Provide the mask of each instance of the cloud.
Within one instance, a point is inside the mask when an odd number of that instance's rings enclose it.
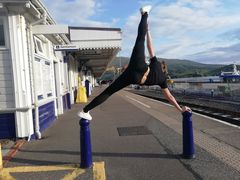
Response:
[[[192,59],[196,61],[200,61],[204,63],[208,63],[227,64],[235,62],[240,63],[239,55],[240,43],[238,43],[233,45],[224,47],[217,47],[210,49],[206,51],[201,52],[187,56],[186,58]]]
[[[230,47],[235,43],[228,40],[223,40],[219,39],[219,33],[232,28],[236,28],[236,25],[240,23],[240,13],[232,13],[230,9],[227,10],[223,1],[217,0],[176,0],[178,1],[161,4],[154,6],[149,16],[149,27],[151,31],[157,55],[161,57],[172,58],[189,58],[207,63],[215,58],[220,56],[222,52],[216,51],[215,47],[229,46]],[[128,19],[123,29],[123,38],[127,48],[123,47],[123,50],[130,51],[129,44],[133,44],[135,38],[137,34],[137,27],[140,20],[139,12],[134,12]],[[221,62],[227,62],[229,57],[229,63],[236,56],[232,55],[228,55],[229,51],[223,51],[224,55]],[[240,31],[236,30],[231,32],[231,36],[239,40]],[[230,33],[224,35],[229,38]],[[240,52],[235,52],[237,54],[240,56]],[[202,52],[201,55],[197,52]]]
[[[186,6],[186,5],[196,9],[200,9],[209,10],[215,9],[217,7],[221,5],[220,1],[218,0],[178,0],[176,4],[180,6]]]
[[[231,26],[237,24],[235,23],[240,23],[240,18],[239,14],[237,15],[225,15],[218,11],[219,2],[215,0],[211,1],[205,0],[200,1],[186,0],[181,0],[176,3],[171,4],[166,6],[158,6],[153,9],[151,16],[150,23],[151,21],[155,32],[161,35],[167,35],[171,34],[175,35],[181,35],[189,31],[199,31],[197,32],[206,31],[204,32],[216,30],[227,26]],[[189,6],[190,3],[193,6]]]
[[[164,1],[152,0],[142,0],[138,2],[139,7],[144,4],[152,4],[153,8],[149,16],[149,26],[153,39],[156,53],[159,57],[174,58],[190,58],[188,59],[207,63],[211,61],[216,62],[232,63],[232,59],[240,57],[240,52],[236,51],[237,50],[240,38],[240,30],[238,24],[240,24],[240,14],[237,10],[237,1],[232,1],[228,2],[223,0],[168,0]],[[99,20],[103,14],[106,18],[106,12],[110,12],[105,9],[108,1],[102,0],[58,0],[57,3],[50,0],[43,0],[58,24],[67,24],[71,26],[111,27],[115,26],[122,21],[121,17],[112,17],[111,21],[103,20]],[[139,10],[135,9],[126,20],[126,22],[122,28],[123,35],[122,50],[119,55],[130,56],[137,34],[137,29],[140,18]],[[230,8],[236,6],[234,11]],[[217,57],[220,61],[215,61]]]
[[[240,28],[236,28],[238,29],[234,29],[226,32],[219,35],[218,37],[226,40],[240,40]]]
[[[112,22],[106,22],[91,20],[91,17],[97,14],[101,14],[104,11],[100,2],[93,0],[58,0],[57,4],[52,2],[53,1],[48,0],[44,0],[44,2],[49,10],[50,10],[50,14],[52,14],[57,23],[62,24],[66,24],[72,26],[82,26],[103,27],[109,27],[114,24],[117,23],[116,19],[113,19]]]
[[[179,0],[179,1],[165,5],[160,4],[160,5],[154,7],[150,14],[149,19],[151,27],[150,27],[154,32],[160,36],[163,35],[179,36],[190,31],[208,31],[228,26],[235,25],[240,22],[240,15],[228,15],[224,16],[220,14],[219,10],[220,2],[217,0]],[[137,27],[138,22],[139,18],[134,17],[139,15],[139,13],[134,13],[129,19],[125,27],[131,30]]]

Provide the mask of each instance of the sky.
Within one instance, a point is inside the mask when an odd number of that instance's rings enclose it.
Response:
[[[178,59],[185,59],[207,64],[232,64],[233,62],[240,64],[240,0],[149,0],[145,1],[129,0],[42,0],[51,15],[58,24],[63,24],[71,26],[88,27],[102,27],[121,28],[122,34],[122,49],[118,56],[130,57],[136,37],[138,24],[141,16],[139,10],[142,5],[152,5],[153,7],[150,13],[148,22],[152,37],[156,56],[161,58]]]

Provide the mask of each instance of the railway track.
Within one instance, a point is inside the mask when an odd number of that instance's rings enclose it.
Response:
[[[189,106],[193,111],[194,112],[218,119],[219,120],[235,125],[240,126],[240,112],[236,111],[232,111],[224,109],[220,109],[215,107],[210,107],[208,104],[202,105],[202,103],[197,103],[197,101],[201,102],[203,98],[199,99],[195,99],[196,103],[186,102],[187,101],[176,100],[178,101],[180,105]],[[131,92],[142,96],[169,103],[164,97],[159,95],[159,93],[155,93],[146,91],[132,90],[128,90]],[[207,100],[210,104],[211,102],[211,100],[207,99],[204,100]],[[218,103],[221,103],[221,100],[218,100]],[[239,106],[238,104],[235,106]]]

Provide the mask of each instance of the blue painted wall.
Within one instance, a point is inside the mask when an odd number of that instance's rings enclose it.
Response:
[[[39,108],[39,120],[40,128],[40,132],[44,131],[45,129],[51,125],[56,118],[55,115],[55,111],[54,102],[50,102],[50,103],[44,105],[40,107]]]
[[[40,132],[42,132],[53,123],[56,119],[55,113],[55,109],[54,102],[50,102],[50,103],[44,105],[40,107],[39,108],[39,120]],[[34,130],[35,128],[35,111],[33,108],[33,114]],[[35,139],[36,138],[35,135],[32,135],[31,139]]]
[[[15,117],[14,113],[8,113],[6,114],[0,114],[0,139],[2,139],[7,138],[5,139],[15,138],[16,136],[15,121]]]

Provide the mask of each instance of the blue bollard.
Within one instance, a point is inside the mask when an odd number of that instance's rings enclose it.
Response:
[[[193,135],[192,118],[191,119],[192,113],[190,112],[186,111],[182,113],[183,117],[182,127],[183,141],[183,157],[187,159],[190,159],[195,158],[194,138]]]
[[[79,123],[80,127],[80,142],[81,156],[81,160],[80,167],[83,168],[88,168],[92,167],[92,155],[91,140],[89,124],[90,124],[88,120],[84,119],[80,119]]]

